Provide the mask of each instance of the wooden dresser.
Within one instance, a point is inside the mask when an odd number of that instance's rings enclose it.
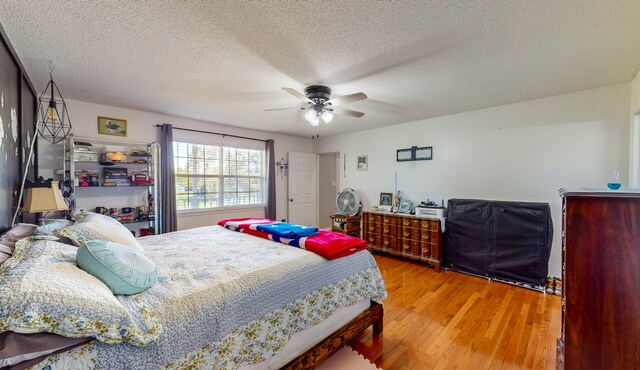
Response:
[[[640,369],[640,193],[606,192],[588,192],[560,189],[563,200],[563,296],[562,335],[558,342],[558,369],[575,369],[586,370],[590,369],[627,370]]]
[[[439,272],[444,259],[442,249],[443,237],[441,221],[436,219],[399,214],[365,211],[363,215],[363,237],[368,243],[368,249],[423,261],[433,266]]]

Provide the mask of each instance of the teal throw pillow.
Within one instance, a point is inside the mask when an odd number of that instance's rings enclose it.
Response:
[[[117,243],[101,240],[90,240],[77,250],[76,260],[79,267],[90,274],[98,278],[112,290],[114,294],[130,295],[140,293],[154,285],[157,279],[157,270],[155,264],[143,254],[128,247]]]

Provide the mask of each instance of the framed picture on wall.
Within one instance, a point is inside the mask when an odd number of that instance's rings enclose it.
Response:
[[[104,135],[124,136],[125,138],[127,135],[127,122],[126,120],[108,117],[98,117],[98,133]]]
[[[357,170],[360,171],[364,171],[368,170],[368,156],[366,155],[358,155],[357,158]]]

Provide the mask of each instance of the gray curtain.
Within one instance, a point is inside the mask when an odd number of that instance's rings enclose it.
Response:
[[[177,220],[175,184],[175,178],[173,144],[173,138],[172,125],[164,123],[161,127],[161,137],[160,141],[161,149],[160,169],[161,167],[160,198],[160,233],[172,232],[177,230]]]
[[[266,194],[267,196],[265,210],[265,217],[269,219],[275,220],[277,216],[276,215],[276,197],[275,178],[276,180],[275,171],[275,164],[274,141],[273,139],[270,139],[265,142],[265,146],[267,162],[267,183]]]

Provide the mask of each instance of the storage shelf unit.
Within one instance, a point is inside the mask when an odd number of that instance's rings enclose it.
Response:
[[[64,151],[65,155],[63,169],[71,194],[68,198],[70,211],[72,215],[74,211],[82,209],[94,212],[96,207],[116,208],[145,206],[154,217],[145,217],[131,221],[120,222],[131,230],[138,232],[140,228],[153,229],[155,234],[159,234],[159,226],[157,220],[159,213],[158,200],[159,181],[160,177],[159,158],[160,146],[154,142],[148,143],[99,138],[79,137],[71,135],[64,142]],[[133,150],[143,151],[149,154],[146,163],[129,161],[117,162],[112,166],[100,164],[99,160],[74,160],[74,152],[76,148],[76,142],[83,142],[90,143],[95,150],[101,153],[107,145],[123,147],[127,154]],[[127,168],[129,176],[132,171],[146,170],[152,180],[151,184],[130,184],[123,186],[104,186],[103,168],[115,168],[120,167]],[[75,180],[76,171],[84,170],[97,172],[99,177],[98,186],[78,186]]]
[[[368,243],[368,248],[371,250],[423,261],[435,267],[436,271],[440,271],[443,260],[443,237],[441,221],[435,218],[428,218],[408,215],[363,211],[364,223],[363,237]]]

